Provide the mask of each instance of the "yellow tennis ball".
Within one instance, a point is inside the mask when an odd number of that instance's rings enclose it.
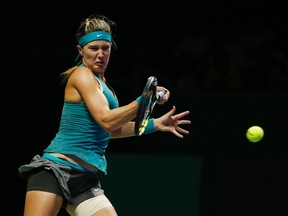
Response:
[[[246,136],[249,141],[254,143],[259,141],[263,138],[264,134],[264,130],[259,126],[253,126],[249,128],[246,133]]]

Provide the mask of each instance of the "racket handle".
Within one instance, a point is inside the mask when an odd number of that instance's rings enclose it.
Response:
[[[158,93],[157,91],[157,97],[156,95],[158,102],[160,99],[161,101],[164,95],[164,92],[163,91],[159,91]]]

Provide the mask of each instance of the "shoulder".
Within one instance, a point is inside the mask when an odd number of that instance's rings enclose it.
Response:
[[[89,68],[80,66],[78,67],[77,67],[73,73],[73,75],[78,76],[90,76],[92,75],[93,77],[93,73]]]
[[[85,67],[79,67],[75,69],[75,70],[70,77],[70,82],[88,82],[95,81],[95,76],[94,74],[89,68]]]

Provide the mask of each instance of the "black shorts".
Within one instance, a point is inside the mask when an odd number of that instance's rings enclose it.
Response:
[[[50,192],[63,196],[63,194],[60,186],[59,185],[58,181],[52,170],[48,170],[44,168],[40,168],[36,170],[34,170],[36,171],[29,176],[27,183],[27,191],[38,190],[43,191]]]
[[[69,201],[70,203],[77,204],[85,200],[96,196],[104,193],[105,192],[101,189],[100,182],[96,175],[91,173],[85,173],[72,169],[69,174],[69,179],[67,183],[69,191],[72,197]],[[37,190],[49,192],[59,195],[63,196],[63,192],[60,184],[57,178],[54,173],[51,169],[47,169],[43,167],[41,167],[34,170],[33,171],[28,178],[27,185],[27,191]]]

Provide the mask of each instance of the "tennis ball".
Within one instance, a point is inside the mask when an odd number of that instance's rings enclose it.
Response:
[[[264,134],[264,130],[259,126],[253,126],[249,128],[246,133],[246,136],[249,141],[255,143],[259,141],[263,138]]]

